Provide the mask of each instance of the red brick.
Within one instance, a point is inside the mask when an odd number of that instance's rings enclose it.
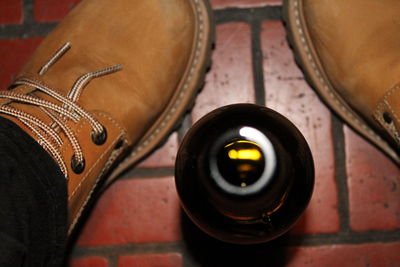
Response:
[[[18,24],[22,23],[23,18],[22,5],[22,0],[4,0],[0,1],[0,24]]]
[[[169,167],[173,167],[175,163],[176,156],[178,148],[178,138],[177,133],[173,133],[169,138],[165,144],[160,148],[155,151],[147,158],[141,163],[137,166],[142,168],[146,168]]]
[[[105,258],[99,257],[89,257],[87,258],[81,258],[71,259],[69,263],[69,267],[108,267],[108,262]]]
[[[121,256],[118,263],[118,267],[133,267],[131,266],[140,267],[179,267],[183,266],[182,263],[182,255],[177,253],[171,253],[167,254],[149,254],[129,256]]]
[[[350,214],[350,221],[352,229],[358,231],[400,229],[400,200],[399,196],[400,182],[400,170],[382,153],[355,133],[350,129],[345,127],[346,159],[348,179]]]
[[[327,267],[363,267],[368,266],[375,267],[392,267],[399,266],[400,260],[400,243],[366,243],[368,244],[354,245],[334,245],[315,247],[302,247],[292,248],[288,256],[289,260],[287,267],[318,267],[322,266]]]
[[[100,198],[84,228],[82,233],[78,241],[78,246],[94,246],[120,244],[154,242],[169,242],[181,240],[180,223],[180,204],[176,191],[173,177],[165,177],[163,178],[127,179],[117,181]]]
[[[266,106],[276,110],[290,119],[300,130],[308,141],[314,157],[316,172],[314,193],[309,207],[293,231],[295,233],[322,233],[335,232],[339,230],[339,217],[337,207],[338,202],[334,168],[334,155],[331,128],[331,119],[329,110],[325,107],[305,81],[301,72],[296,65],[291,52],[286,41],[284,27],[280,21],[263,22],[261,36],[264,61],[264,71],[266,102]]]
[[[254,91],[252,71],[251,46],[251,39],[250,26],[245,23],[230,23],[217,26],[216,47],[212,57],[213,63],[212,68],[206,77],[206,85],[196,100],[196,104],[192,112],[193,121],[197,121],[202,116],[218,107],[229,104],[241,102],[254,103]]]
[[[42,38],[31,38],[29,39],[16,39],[0,40],[0,56],[1,60],[0,77],[0,90],[7,88],[23,66],[28,60],[30,56],[39,44]]]
[[[56,0],[58,1],[50,0],[34,0],[34,17],[36,21],[43,22],[52,22],[61,20],[71,9],[78,4],[82,0]]]
[[[234,7],[244,8],[255,7],[270,5],[280,5],[282,4],[282,0],[210,0],[211,4],[214,9],[220,9]]]

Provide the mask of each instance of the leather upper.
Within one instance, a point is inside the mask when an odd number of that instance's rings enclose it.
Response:
[[[109,0],[85,0],[73,10],[51,34],[44,40],[20,75],[27,73],[36,73],[49,58],[54,53],[65,43],[70,42],[72,47],[64,56],[45,73],[42,78],[48,85],[53,86],[66,93],[70,90],[77,79],[84,74],[117,64],[121,64],[123,69],[115,73],[94,79],[85,87],[78,102],[82,106],[88,110],[100,110],[109,114],[124,126],[131,141],[137,138],[141,133],[139,129],[151,122],[166,104],[177,85],[185,69],[193,42],[194,28],[193,12],[188,1],[178,0],[167,1],[159,0],[119,0],[110,2]]]
[[[63,141],[61,148],[62,155],[68,169],[69,223],[75,222],[99,178],[107,172],[112,163],[124,153],[128,147],[132,147],[149,128],[168,104],[188,66],[189,59],[195,42],[195,21],[192,1],[184,0],[85,0],[78,5],[42,43],[19,75],[19,79],[27,78],[52,89],[61,95],[67,96],[80,77],[92,72],[120,64],[123,68],[92,79],[77,93],[74,101],[103,125],[107,132],[106,143],[97,146],[92,140],[92,128],[86,119],[81,119],[76,123],[61,117],[76,135],[85,157],[85,168],[82,174],[75,174],[70,163],[74,153],[71,145],[66,136],[59,128],[55,127]],[[41,108],[17,102],[11,102],[7,99],[0,99],[0,104],[8,103],[8,105],[28,113],[40,119],[48,125],[53,126],[53,120]],[[11,92],[29,95],[60,105],[59,101],[29,85],[20,85]],[[38,72],[65,43],[70,43],[70,48],[61,56],[42,74]],[[14,121],[34,138],[38,138],[25,124],[11,116],[2,115]]]
[[[304,0],[303,3],[305,20],[311,40],[325,71],[334,87],[349,104],[374,127],[378,129],[376,121],[394,137],[392,132],[394,128],[383,120],[382,103],[386,101],[383,97],[399,83],[400,63],[400,36],[399,32],[400,26],[400,1],[394,0],[377,1],[373,0],[337,0],[333,1],[327,0]],[[399,98],[393,100],[391,115],[396,122],[396,114],[400,114]]]

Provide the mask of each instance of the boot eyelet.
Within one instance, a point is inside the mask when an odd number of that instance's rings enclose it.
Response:
[[[107,138],[107,132],[105,128],[103,126],[103,130],[98,134],[96,134],[93,130],[91,135],[93,143],[97,145],[102,145],[106,142]]]
[[[391,116],[388,112],[384,112],[383,114],[383,118],[386,123],[389,124],[393,122],[391,121],[393,121]]]
[[[76,155],[73,155],[71,161],[71,167],[72,169],[75,174],[80,174],[84,171],[85,167],[85,160],[84,158],[80,161],[77,160],[75,156]]]
[[[13,84],[11,85],[6,89],[9,91],[14,89],[19,86],[17,84]]]

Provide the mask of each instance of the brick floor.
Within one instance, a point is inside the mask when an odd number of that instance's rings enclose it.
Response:
[[[111,245],[135,243],[160,242],[171,242],[181,240],[180,227],[180,210],[179,201],[176,192],[173,177],[160,177],[162,178],[132,179],[126,179],[118,181],[108,190],[98,202],[82,232],[78,241],[78,246],[92,246]]]
[[[352,228],[356,231],[381,230],[398,229],[400,225],[400,204],[399,200],[400,176],[400,172],[399,168],[385,158],[380,152],[358,136],[353,133],[350,129],[346,127],[345,136],[347,145],[346,149],[348,172],[348,179],[350,211],[350,223]]]
[[[23,17],[22,0],[2,0],[0,3],[0,24],[18,24],[22,22]]]
[[[71,259],[70,263],[69,264],[70,267],[107,267],[109,266],[108,263],[107,259],[106,259],[102,257],[88,257],[84,258],[79,258]]]
[[[18,73],[31,54],[36,48],[42,39],[43,38],[37,37],[32,38],[24,39],[0,39],[0,57],[1,61],[0,76],[0,88],[4,89],[8,86]]]
[[[146,168],[173,167],[174,165],[177,152],[179,144],[178,141],[178,135],[177,133],[173,133],[168,139],[164,145],[155,151],[148,157],[142,162],[138,165],[138,168]]]
[[[173,266],[268,266],[301,266],[400,266],[400,226],[399,169],[381,153],[348,128],[343,126],[320,101],[304,80],[302,73],[296,66],[286,41],[284,28],[280,17],[282,0],[210,0],[216,16],[216,46],[212,56],[213,67],[206,77],[207,83],[199,95],[192,111],[181,128],[170,136],[167,142],[107,190],[96,204],[68,256],[70,267],[93,266],[136,266],[140,267]],[[178,146],[184,132],[203,115],[217,107],[236,102],[243,102],[264,104],[284,114],[302,131],[309,143],[315,159],[316,177],[315,191],[308,209],[295,227],[285,236],[271,243],[244,247],[222,243],[205,236],[182,215],[173,180],[173,167]],[[5,88],[15,76],[45,35],[80,0],[32,0],[20,1],[2,0],[0,4],[0,88]]]
[[[118,267],[133,267],[131,266],[140,267],[182,267],[182,255],[177,253],[171,253],[169,254],[149,254],[130,256],[121,256],[118,262]]]
[[[206,84],[196,101],[196,104],[192,112],[192,118],[194,122],[209,112],[221,106],[231,104],[243,102],[250,103],[255,103],[255,98],[252,74],[251,43],[251,32],[250,25],[246,23],[226,23],[228,24],[218,25],[216,31],[216,48],[212,57],[213,65],[211,70],[206,77]]]
[[[217,9],[230,8],[246,8],[263,6],[268,5],[278,5],[282,4],[282,0],[232,0],[210,0],[211,4],[212,4],[213,8]]]
[[[357,245],[330,245],[314,247],[298,247],[292,248],[288,254],[289,259],[286,266],[289,267],[316,267],[320,266],[329,267],[334,267],[338,266],[345,267],[363,267],[367,266],[390,267],[398,266],[400,262],[400,242],[395,243],[369,243]]]
[[[49,22],[58,21],[62,19],[73,7],[82,0],[57,0],[57,4],[54,4],[54,1],[50,0],[34,0],[34,17],[37,21],[42,22]]]
[[[283,25],[280,21],[262,22],[261,42],[264,54],[264,74],[266,97],[266,106],[274,109],[289,118],[301,131],[305,136],[313,153],[316,171],[315,189],[311,203],[306,212],[294,229],[293,233],[306,233],[337,232],[339,228],[339,217],[337,207],[337,190],[335,182],[333,141],[332,134],[330,113],[303,79],[303,75],[293,61],[292,53],[287,44]]]

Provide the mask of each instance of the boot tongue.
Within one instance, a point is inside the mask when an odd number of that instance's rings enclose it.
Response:
[[[62,43],[53,41],[51,42],[46,39],[38,48],[28,63],[22,71],[20,76],[27,77],[33,80],[38,81],[58,92],[61,95],[67,97],[77,80],[85,74],[98,70],[101,65],[109,66],[110,65],[100,64],[90,56],[90,53],[85,53],[82,48],[77,45],[73,48],[69,42]]]

